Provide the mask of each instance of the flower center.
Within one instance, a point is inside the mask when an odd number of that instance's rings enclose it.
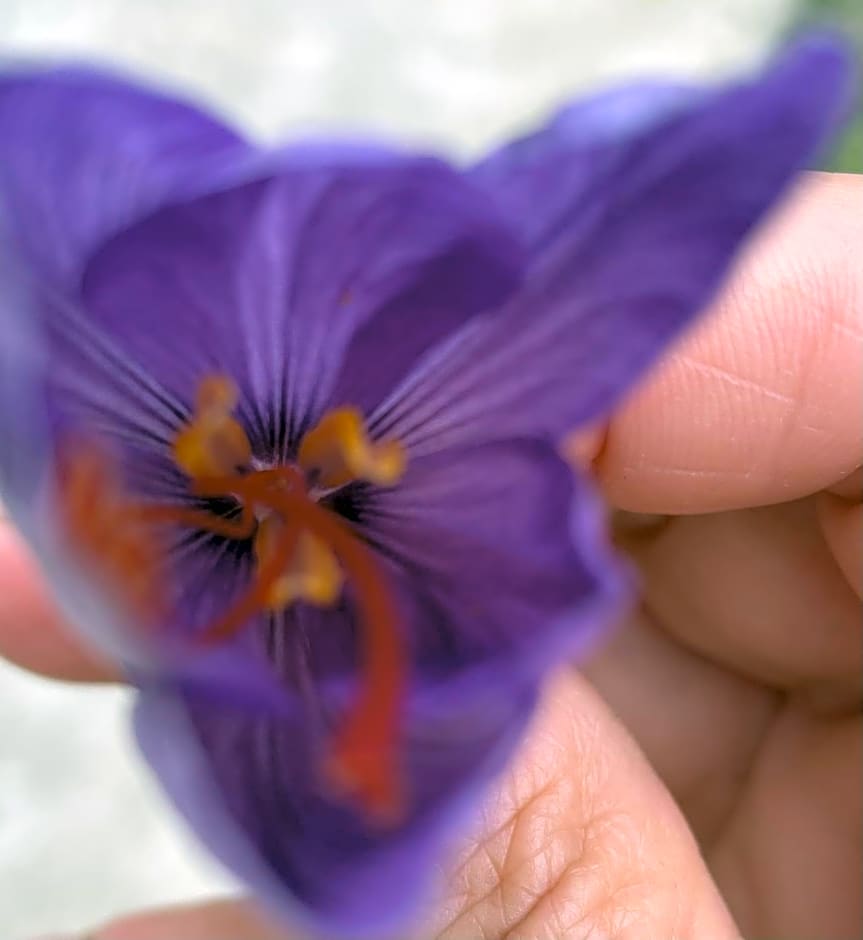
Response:
[[[62,503],[76,543],[97,553],[111,581],[132,582],[135,552],[104,540],[104,530],[129,533],[124,540],[134,546],[150,544],[131,535],[143,532],[141,522],[183,525],[234,539],[254,539],[255,575],[247,589],[230,608],[200,633],[199,641],[209,644],[227,640],[262,610],[279,611],[298,601],[329,607],[338,601],[344,585],[349,586],[361,629],[361,688],[349,715],[332,739],[323,769],[329,785],[358,802],[368,815],[382,822],[393,821],[403,813],[402,780],[398,765],[398,737],[406,674],[404,642],[396,603],[379,560],[343,519],[318,503],[316,496],[358,479],[389,486],[399,481],[405,469],[405,452],[397,442],[374,443],[368,440],[361,415],[350,407],[329,412],[301,441],[296,465],[253,470],[251,445],[242,427],[233,415],[238,395],[230,379],[211,375],[199,385],[195,414],[174,440],[173,459],[189,478],[191,494],[205,498],[233,498],[240,506],[240,515],[229,520],[203,510],[171,506],[126,504],[113,495],[97,532],[90,523],[94,496],[106,466],[85,449],[77,465],[74,487],[61,486]],[[138,593],[146,597],[155,579],[138,573]],[[149,563],[138,566],[143,573],[154,570]]]

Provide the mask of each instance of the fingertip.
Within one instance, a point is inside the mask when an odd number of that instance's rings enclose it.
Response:
[[[807,174],[786,204],[749,245],[723,293],[696,329],[675,348],[613,421],[594,467],[613,505],[636,512],[698,513],[788,501],[826,488],[860,464],[863,408],[863,177],[846,174]]]

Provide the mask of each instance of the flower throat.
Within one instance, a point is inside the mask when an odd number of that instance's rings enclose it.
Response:
[[[381,823],[394,822],[404,813],[404,796],[398,758],[399,727],[406,680],[406,657],[398,609],[378,559],[342,518],[320,504],[315,497],[359,479],[387,487],[397,483],[405,471],[405,452],[397,442],[372,443],[368,440],[360,413],[350,407],[331,411],[301,440],[296,464],[253,470],[251,446],[244,430],[233,414],[239,397],[231,379],[213,375],[200,382],[193,419],[180,430],[173,444],[173,460],[189,479],[190,494],[203,498],[230,498],[240,504],[239,516],[228,519],[203,510],[166,505],[133,505],[124,499],[105,462],[90,449],[76,450],[64,464],[60,498],[67,526],[77,543],[92,556],[136,610],[150,620],[164,617],[164,605],[159,602],[157,559],[153,540],[139,522],[181,525],[232,539],[254,541],[255,573],[250,585],[231,607],[196,636],[199,643],[214,644],[231,638],[261,611],[281,611],[297,601],[325,607],[336,604],[346,584],[350,589],[361,633],[361,683],[354,706],[330,742],[323,769],[326,782],[345,797],[356,801],[367,816]]]

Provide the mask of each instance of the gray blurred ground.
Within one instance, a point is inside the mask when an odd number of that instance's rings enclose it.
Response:
[[[116,63],[186,88],[256,133],[268,137],[326,127],[364,126],[465,154],[476,151],[502,134],[530,122],[569,93],[615,77],[657,72],[703,76],[723,73],[754,59],[786,29],[797,10],[790,0],[292,0],[0,0],[0,56],[83,57]],[[133,753],[124,724],[130,697],[117,689],[81,689],[53,685],[0,665],[0,940],[20,940],[43,931],[82,929],[129,908],[216,893],[231,883],[188,839]]]

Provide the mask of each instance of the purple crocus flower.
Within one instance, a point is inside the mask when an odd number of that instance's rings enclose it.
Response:
[[[0,76],[0,484],[11,513],[36,549],[72,622],[124,666],[140,690],[135,726],[143,752],[178,808],[210,849],[280,915],[317,934],[371,938],[398,931],[417,914],[435,866],[519,741],[547,670],[582,653],[621,598],[623,579],[605,547],[596,499],[556,450],[565,433],[600,419],[714,293],[742,241],[833,127],[850,81],[844,53],[830,40],[815,38],[797,45],[754,81],[713,91],[662,84],[624,88],[569,106],[544,127],[465,170],[383,145],[312,143],[264,153],[189,105],[86,68],[21,71]]]

